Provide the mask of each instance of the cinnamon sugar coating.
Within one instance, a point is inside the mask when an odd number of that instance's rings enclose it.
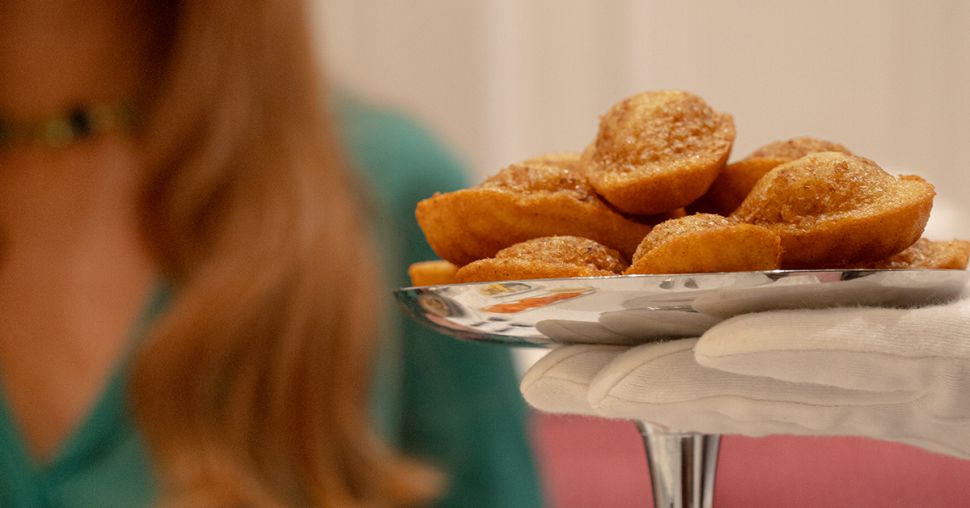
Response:
[[[681,91],[644,92],[628,98],[613,106],[601,119],[598,133],[587,167],[590,182],[597,192],[618,209],[628,213],[647,215],[661,213],[687,205],[701,196],[712,183],[729,156],[735,135],[733,120],[730,115],[716,111],[696,95]]]

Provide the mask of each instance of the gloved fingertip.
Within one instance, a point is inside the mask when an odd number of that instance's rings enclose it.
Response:
[[[646,344],[633,348],[618,356],[607,365],[602,368],[590,384],[589,395],[590,404],[595,408],[602,407],[613,394],[615,388],[619,385],[626,383],[631,374],[657,362],[692,349],[697,342],[697,338],[691,338],[664,342]]]
[[[617,346],[606,346],[579,345],[575,346],[565,346],[554,349],[541,358],[526,371],[520,383],[520,388],[525,389],[535,382],[549,375],[557,375],[571,378],[589,371],[595,371],[614,357],[628,348]]]
[[[594,415],[595,413],[588,403],[586,398],[587,390],[585,385],[574,383],[566,380],[544,377],[540,377],[528,385],[520,384],[520,390],[525,401],[532,407],[543,412],[559,414],[575,414]]]
[[[591,380],[600,369],[627,348],[615,346],[566,346],[554,350],[540,360],[528,370],[520,383],[520,391],[528,404],[544,412],[572,414],[595,414],[587,401],[587,392]]]

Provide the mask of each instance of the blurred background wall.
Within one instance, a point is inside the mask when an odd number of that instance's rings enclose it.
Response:
[[[598,116],[621,97],[643,90],[673,87],[697,92],[716,108],[734,114],[738,132],[734,155],[739,158],[767,141],[799,135],[812,135],[837,141],[893,171],[922,174],[938,186],[939,197],[931,235],[970,237],[970,220],[962,220],[970,178],[970,3],[965,0],[854,0],[773,1],[633,0],[316,0],[323,53],[333,79],[373,99],[406,110],[423,121],[462,155],[477,180],[518,159],[554,150],[580,150],[594,137]]]

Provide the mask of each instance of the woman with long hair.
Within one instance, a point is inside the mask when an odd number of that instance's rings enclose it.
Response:
[[[447,488],[448,473],[401,456],[378,437],[369,408],[381,277],[360,198],[362,186],[337,148],[343,138],[327,119],[301,0],[164,2],[11,0],[0,5],[0,506],[133,506],[157,503],[175,506],[376,506],[424,503]]]

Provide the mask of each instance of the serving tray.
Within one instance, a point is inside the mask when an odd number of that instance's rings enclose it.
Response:
[[[401,288],[394,294],[415,319],[443,333],[461,339],[540,347],[558,344],[601,344],[634,345],[657,340],[698,336],[716,323],[738,314],[784,309],[811,309],[840,306],[912,307],[941,303],[958,297],[970,279],[970,272],[962,270],[788,270],[666,275],[636,275],[605,277],[541,279]]]

